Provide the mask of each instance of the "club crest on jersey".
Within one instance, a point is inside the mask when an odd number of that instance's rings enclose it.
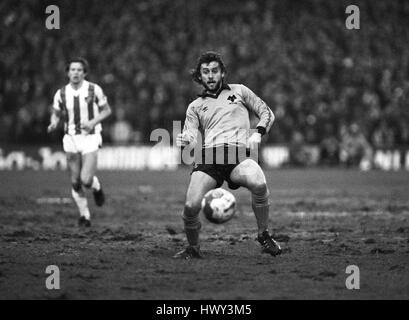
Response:
[[[91,102],[92,100],[92,96],[87,96],[89,97],[85,97],[85,99],[87,103],[87,104]]]
[[[230,101],[231,101],[230,104],[235,103],[236,98],[237,99],[235,95],[231,95],[233,96],[230,96],[226,99]]]

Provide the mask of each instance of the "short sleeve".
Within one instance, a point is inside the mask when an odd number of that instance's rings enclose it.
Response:
[[[107,98],[104,93],[101,87],[97,85],[95,85],[95,92],[96,102],[99,108],[100,107],[101,107],[108,103]]]
[[[62,107],[61,106],[62,102],[61,97],[61,90],[59,89],[54,96],[53,103],[53,109],[57,111],[62,111]]]

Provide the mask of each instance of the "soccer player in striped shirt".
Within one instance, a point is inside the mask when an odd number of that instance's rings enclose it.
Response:
[[[77,58],[69,61],[66,69],[69,80],[69,83],[57,91],[54,97],[51,119],[48,128],[48,132],[56,130],[60,121],[64,120],[64,126],[65,134],[63,138],[63,148],[67,155],[67,162],[70,173],[72,188],[72,196],[80,212],[80,217],[78,222],[79,226],[91,227],[91,223],[90,219],[91,217],[84,188],[88,189],[92,189],[95,202],[97,206],[102,206],[105,200],[105,197],[101,185],[96,175],[97,163],[97,153],[102,144],[101,132],[102,128],[101,122],[111,115],[111,109],[105,96],[100,86],[85,80],[89,67],[87,61],[82,58]]]
[[[199,233],[201,226],[199,215],[202,198],[208,191],[221,186],[225,180],[231,189],[236,189],[242,186],[248,189],[252,196],[252,206],[258,226],[258,240],[262,247],[262,252],[275,256],[281,253],[281,249],[278,243],[273,239],[268,230],[269,206],[269,192],[265,176],[259,164],[244,152],[245,157],[235,157],[232,163],[230,155],[243,155],[243,150],[257,150],[261,142],[261,137],[269,131],[274,120],[274,115],[270,108],[260,98],[244,85],[238,84],[227,84],[225,80],[226,68],[220,55],[214,52],[206,52],[200,56],[196,68],[192,71],[193,80],[204,86],[204,92],[188,106],[183,132],[178,135],[176,141],[178,146],[185,147],[199,143],[198,135],[199,131],[203,140],[200,158],[196,157],[187,192],[183,215],[184,227],[189,247],[173,256],[177,258],[182,258],[186,259],[202,257],[199,244]],[[250,136],[250,112],[254,112],[259,119],[256,129]],[[195,153],[199,150],[195,148]]]

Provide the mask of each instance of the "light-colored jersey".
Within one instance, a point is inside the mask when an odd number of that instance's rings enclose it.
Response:
[[[202,135],[204,148],[217,147],[223,145],[246,145],[249,136],[250,128],[250,120],[249,111],[254,112],[259,119],[257,127],[265,128],[267,133],[270,129],[274,120],[274,114],[264,101],[244,85],[238,84],[224,85],[224,89],[220,92],[218,96],[203,95],[192,102],[188,107],[183,132],[183,137],[192,143],[196,143],[198,130]]]
[[[101,87],[96,84],[84,80],[81,87],[75,91],[70,84],[65,85],[65,86],[57,91],[54,97],[53,106],[54,109],[61,112],[65,115],[65,122],[66,131],[69,135],[86,134],[86,132],[81,129],[81,124],[92,119],[98,115],[100,108],[107,103],[107,99],[102,90]],[[100,133],[102,129],[101,122],[95,126],[91,133]]]

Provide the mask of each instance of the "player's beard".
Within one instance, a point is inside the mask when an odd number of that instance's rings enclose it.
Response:
[[[204,88],[205,86],[206,91],[213,93],[217,92],[220,88],[221,88],[223,79],[222,79],[218,81],[215,86],[214,89],[209,88],[208,84],[204,82],[203,83]]]

